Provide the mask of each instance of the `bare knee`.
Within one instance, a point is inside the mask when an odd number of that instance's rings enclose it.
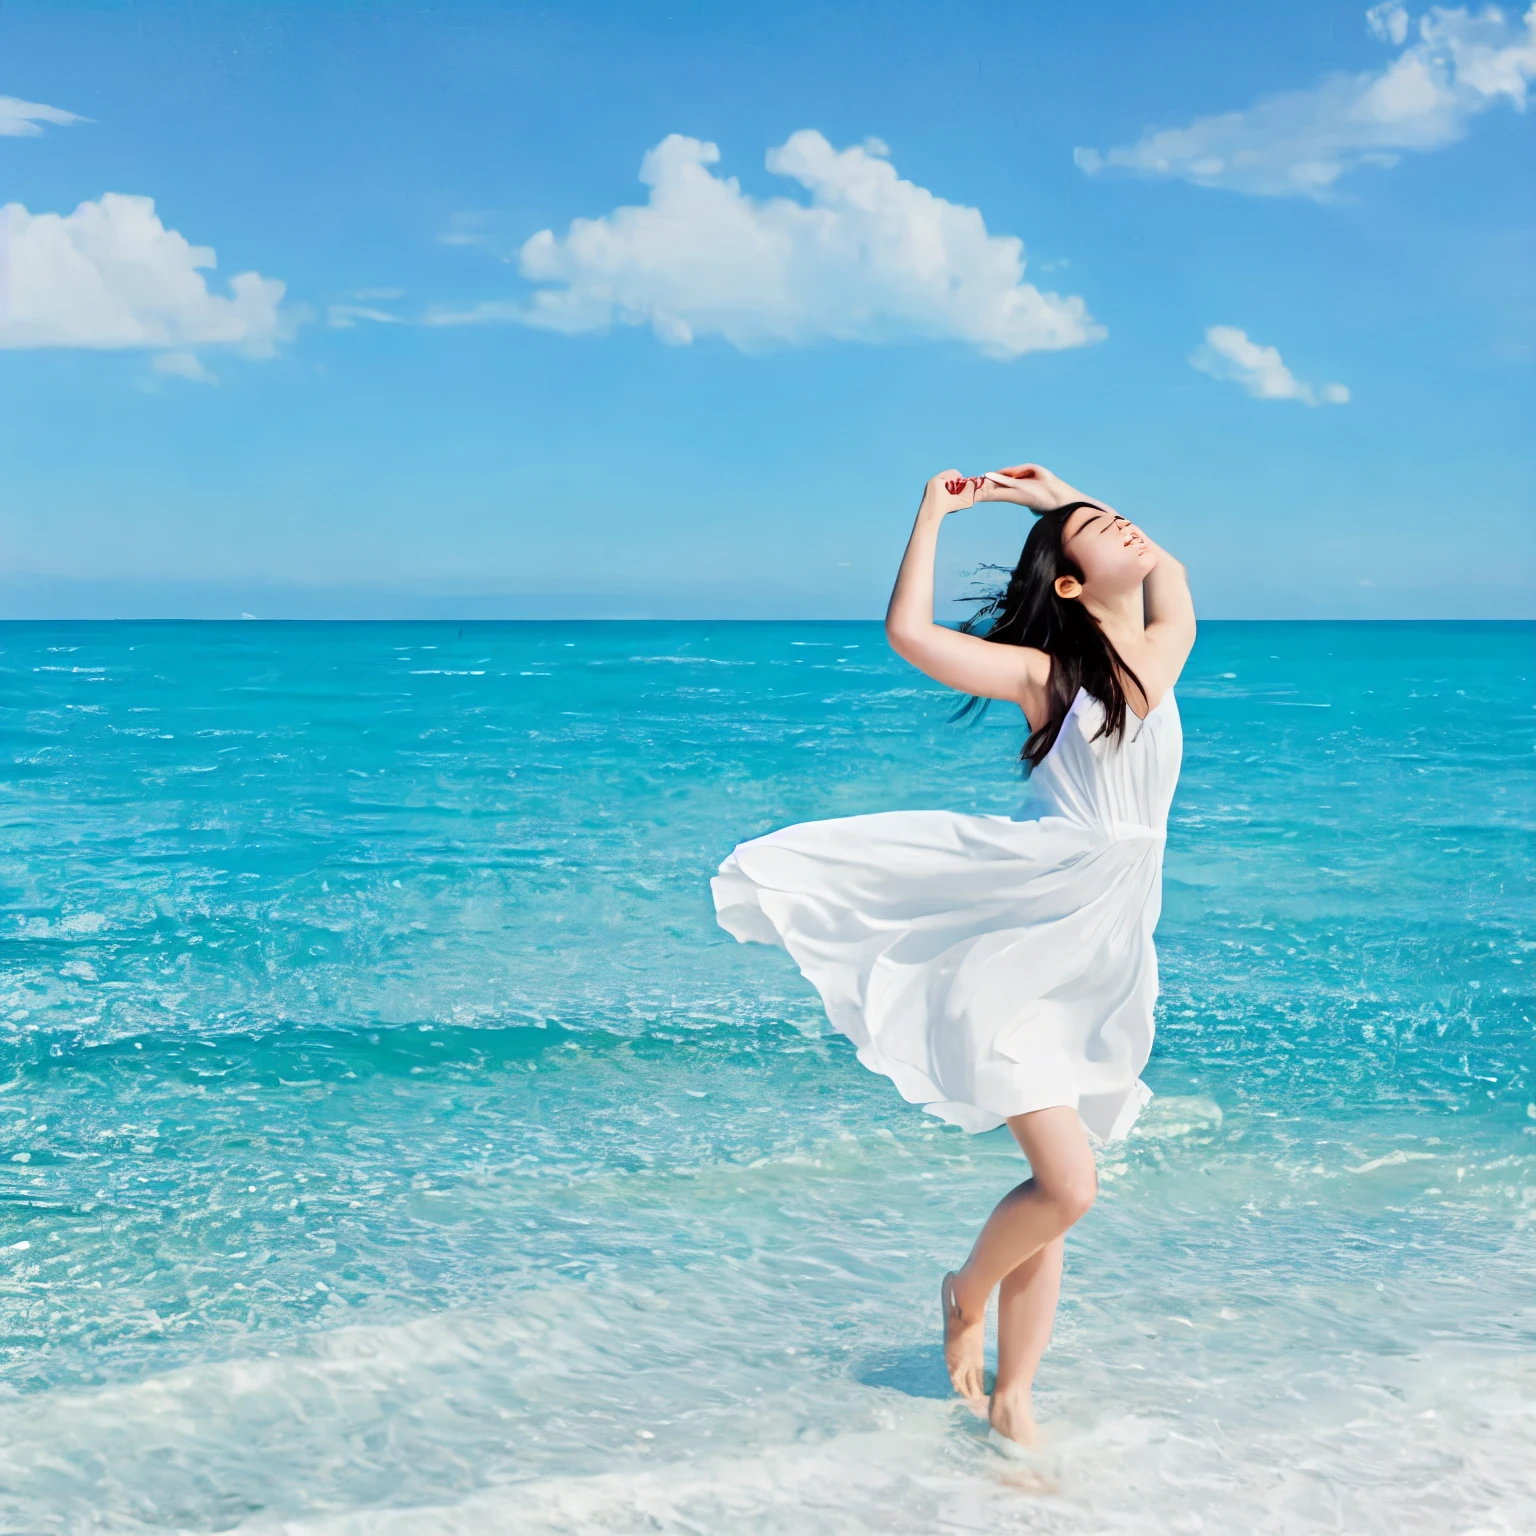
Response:
[[[1042,1191],[1057,1211],[1063,1230],[1079,1221],[1092,1207],[1096,1199],[1098,1190],[1096,1169],[1090,1168],[1059,1176]]]
[[[1052,1208],[1061,1233],[1091,1210],[1097,1195],[1097,1174],[1093,1152],[1084,1126],[1077,1112],[1070,1105],[1051,1106],[1008,1119],[1008,1123],[1030,1164],[1034,1189]]]

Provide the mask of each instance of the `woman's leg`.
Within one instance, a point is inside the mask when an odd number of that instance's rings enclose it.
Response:
[[[1075,1108],[1054,1106],[1009,1118],[1008,1125],[1029,1161],[1032,1176],[1005,1195],[989,1216],[964,1266],[946,1283],[945,1356],[953,1384],[960,1394],[974,1398],[981,1390],[985,1311],[991,1291],[1010,1273],[1067,1230],[1092,1206],[1098,1189],[1093,1152]]]
[[[1061,1284],[1065,1236],[1057,1236],[1005,1276],[999,1287],[998,1326],[998,1369],[989,1411],[990,1424],[1005,1436],[1025,1444],[1034,1444],[1037,1432],[1032,1406],[1032,1380],[1051,1337]]]

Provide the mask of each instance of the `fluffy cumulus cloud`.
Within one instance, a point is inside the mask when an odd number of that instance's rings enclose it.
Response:
[[[283,283],[247,271],[231,278],[227,295],[211,292],[203,273],[216,265],[213,249],[194,245],[160,222],[150,198],[107,193],[98,201],[82,202],[71,214],[31,213],[18,203],[0,207],[0,348],[58,347],[101,349],[141,348],[182,354],[209,345],[233,346],[252,356],[270,355],[280,335]],[[191,376],[184,363],[161,370]]]
[[[1342,175],[1363,165],[1390,167],[1406,152],[1429,152],[1462,138],[1472,117],[1502,104],[1523,112],[1536,68],[1536,4],[1517,21],[1493,5],[1474,15],[1466,9],[1433,8],[1414,25],[1405,8],[1393,0],[1373,7],[1365,19],[1375,38],[1400,51],[1379,70],[1356,74],[1333,73],[1313,89],[1263,97],[1246,110],[1201,118],[1182,128],[1149,130],[1136,143],[1106,151],[1076,149],[1076,164],[1091,174],[1117,169],[1253,194],[1326,198]]]
[[[77,114],[43,104],[29,102],[7,96],[0,96],[0,136],[13,137],[28,137],[42,134],[44,124],[64,126],[84,120]]]
[[[1044,293],[1024,280],[1024,247],[1018,238],[990,234],[978,209],[949,202],[898,176],[878,141],[838,152],[818,131],[801,130],[766,155],[767,169],[797,183],[806,197],[757,200],[711,169],[720,158],[716,145],[671,134],[644,157],[640,175],[651,191],[645,206],[625,206],[596,219],[576,219],[562,237],[547,229],[527,240],[516,257],[522,275],[539,286],[526,302],[491,303],[431,317],[439,323],[506,320],[572,333],[600,330],[613,324],[648,325],[668,343],[715,335],[742,349],[827,340],[881,342],[913,338],[958,339],[997,357],[1078,346],[1104,336],[1080,298]]]
[[[1297,400],[1310,406],[1347,403],[1350,397],[1347,387],[1338,383],[1328,383],[1316,388],[1297,379],[1285,365],[1277,348],[1253,342],[1242,329],[1228,326],[1213,326],[1206,330],[1204,343],[1188,358],[1192,365],[1216,378],[1237,383],[1253,397],[1266,400]]]

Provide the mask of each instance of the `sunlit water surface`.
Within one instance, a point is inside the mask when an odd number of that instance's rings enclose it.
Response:
[[[1103,1155],[1101,1200],[1069,1239],[1065,1298],[1038,1384],[1051,1464],[1044,1474],[1003,1458],[948,1391],[938,1347],[937,1281],[1024,1166],[1005,1130],[974,1138],[932,1121],[859,1066],[783,953],[735,944],[714,926],[706,878],[734,842],[790,821],[909,806],[1008,811],[1019,803],[1019,716],[996,708],[978,730],[945,723],[949,700],[887,652],[877,625],[10,625],[0,626],[5,741],[0,1090],[0,1528],[9,1532],[473,1533],[488,1532],[1525,1532],[1536,1529],[1536,1096],[1532,972],[1536,964],[1536,629],[1514,625],[1207,625],[1179,690],[1187,753],[1169,839],[1153,1101],[1132,1138]]]

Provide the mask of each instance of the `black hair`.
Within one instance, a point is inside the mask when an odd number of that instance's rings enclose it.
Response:
[[[1128,708],[1124,680],[1129,678],[1145,696],[1141,683],[1080,599],[1064,599],[1054,590],[1057,578],[1068,575],[1082,583],[1083,571],[1064,549],[1063,534],[1072,512],[1098,503],[1078,500],[1039,514],[1005,586],[983,597],[977,609],[959,628],[991,642],[1032,647],[1046,652],[1052,660],[1047,688],[1047,718],[1026,740],[1020,754],[1030,771],[1051,751],[1080,687],[1102,703],[1104,718],[1097,735],[1124,734]],[[988,701],[972,695],[950,718],[958,719],[985,711]]]

